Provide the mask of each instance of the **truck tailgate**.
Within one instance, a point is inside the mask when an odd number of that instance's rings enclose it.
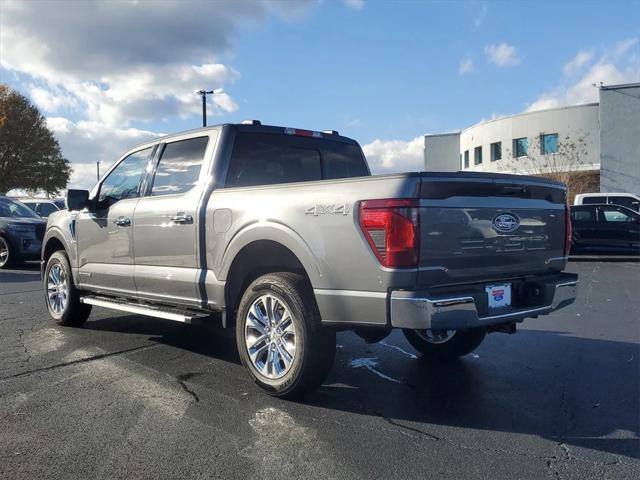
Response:
[[[564,268],[566,190],[563,184],[535,177],[464,172],[455,174],[421,173],[420,214],[420,259],[418,279],[419,285],[438,285],[497,280],[559,271]]]

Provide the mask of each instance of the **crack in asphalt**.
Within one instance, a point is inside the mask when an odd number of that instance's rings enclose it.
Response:
[[[490,454],[502,454],[537,459],[546,461],[546,465],[550,470],[555,478],[560,478],[560,472],[555,468],[558,464],[571,461],[579,462],[585,464],[605,468],[617,465],[630,465],[618,457],[614,462],[606,462],[586,460],[572,455],[571,451],[567,445],[562,441],[556,443],[562,450],[563,456],[553,455],[538,455],[529,453],[503,449],[487,448],[478,447],[457,443],[443,436],[438,436],[420,429],[403,424],[388,417],[377,411],[371,412],[392,426],[414,433],[431,441],[440,441],[456,448]]]
[[[416,433],[429,439],[433,441],[438,441],[443,440],[437,436],[416,428],[405,425],[398,422],[390,418],[385,416],[379,412],[373,411],[374,414],[382,419],[387,423],[393,426]]]
[[[0,377],[0,381],[4,381],[49,371],[70,366],[95,361],[114,356],[123,355],[134,352],[146,350],[160,346],[158,343],[153,345],[147,345],[135,347],[129,349],[125,349],[113,352],[109,352],[89,357],[61,363],[22,372],[4,377]]]
[[[26,361],[25,359],[24,363],[29,363],[31,358],[31,356],[24,340],[24,329],[20,328],[18,332],[18,340],[26,356]]]
[[[191,389],[187,386],[186,381],[197,376],[202,375],[202,373],[198,372],[193,372],[177,375],[176,379],[184,391],[191,395],[195,401],[197,404],[200,400],[199,396]]]

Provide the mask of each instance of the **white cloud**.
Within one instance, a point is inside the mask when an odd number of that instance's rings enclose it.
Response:
[[[63,147],[65,156],[74,159],[72,163],[73,171],[69,185],[70,188],[91,188],[96,180],[96,161],[102,162],[100,166],[102,173],[128,149],[133,146],[162,135],[154,132],[132,128],[112,128],[99,122],[83,121],[74,122],[64,117],[48,117],[47,122],[48,127],[53,131]]]
[[[462,75],[473,72],[474,71],[474,67],[472,59],[468,56],[462,60],[460,61],[458,69],[459,74]]]
[[[351,9],[360,11],[360,10],[364,9],[365,5],[365,1],[363,0],[343,0],[346,6],[347,5]]]
[[[518,55],[517,48],[504,42],[503,42],[497,45],[493,44],[485,46],[484,52],[489,62],[501,67],[507,66],[511,66],[519,64],[521,60]]]
[[[478,28],[484,23],[488,11],[488,7],[486,3],[483,3],[481,7],[480,11],[476,17],[475,16],[474,23],[475,27]]]
[[[60,89],[46,89],[32,85],[29,91],[29,95],[36,105],[45,112],[50,113],[55,113],[64,108],[70,109],[74,109],[78,107],[77,99],[73,96]]]
[[[227,88],[240,78],[240,73],[220,59],[230,52],[239,25],[263,23],[273,16],[294,20],[305,14],[314,3],[310,0],[288,2],[253,0],[219,0],[215,2],[183,2],[178,0],[115,2],[84,1],[26,2],[4,0],[0,17],[0,68],[20,79],[19,84],[28,85],[25,92],[49,116],[48,123],[58,136],[63,152],[74,168],[71,185],[86,186],[94,181],[95,161],[100,160],[110,163],[130,146],[156,134],[139,126],[148,123],[200,114],[201,104],[194,90]],[[239,108],[231,93],[220,93],[209,98],[208,114],[213,116],[235,111]]]
[[[565,64],[563,70],[565,75],[570,75],[578,71],[592,60],[593,56],[593,52],[587,51],[582,50],[577,53],[575,57]]]
[[[377,139],[370,143],[363,146],[363,150],[373,174],[400,172],[417,171],[424,171],[424,136],[419,136],[410,141],[394,140],[383,140]]]
[[[589,58],[580,52],[564,66],[564,77],[558,86],[551,90],[540,95],[526,110],[530,111],[557,107],[562,106],[598,102],[600,84],[609,85],[636,82],[640,79],[640,51],[638,38],[631,38],[618,43],[607,49],[603,50],[596,60],[592,54]]]

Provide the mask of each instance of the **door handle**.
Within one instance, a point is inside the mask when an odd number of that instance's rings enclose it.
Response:
[[[129,226],[131,225],[131,221],[130,218],[122,216],[121,216],[112,222],[116,225],[121,226]]]
[[[193,222],[193,217],[190,215],[183,212],[179,212],[171,218],[171,219],[173,223],[182,224],[192,224]]]

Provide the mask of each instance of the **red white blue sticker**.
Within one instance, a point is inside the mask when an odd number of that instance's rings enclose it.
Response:
[[[502,285],[494,285],[485,287],[485,291],[487,292],[489,308],[498,308],[512,305],[511,304],[511,284],[504,284]]]

